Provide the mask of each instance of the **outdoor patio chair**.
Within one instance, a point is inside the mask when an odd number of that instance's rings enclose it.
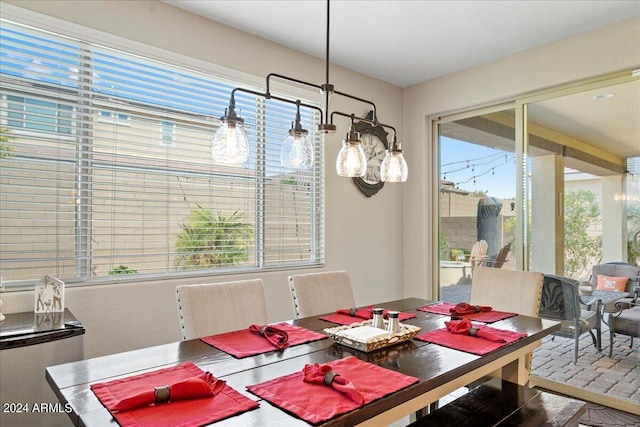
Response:
[[[334,271],[330,272],[313,273],[288,276],[289,287],[296,318],[312,316],[333,312],[339,309],[356,307],[355,300],[349,276],[346,271]]]
[[[246,280],[206,284],[188,285],[181,285],[176,288],[176,293],[180,324],[183,340],[198,338],[215,334],[244,329],[253,324],[263,325],[267,323],[267,310],[264,286],[261,279],[250,279]]]
[[[487,266],[495,268],[501,268],[507,260],[507,257],[510,251],[511,243],[507,243],[504,247],[502,247],[498,253],[495,258],[490,258],[487,262]]]
[[[614,338],[617,334],[630,336],[630,342],[629,347],[633,348],[633,341],[634,337],[640,337],[640,304],[637,299],[630,303],[622,303],[627,306],[628,304],[629,308],[621,309],[618,313],[610,313],[608,322],[610,333],[609,357],[612,357]],[[616,305],[622,305],[618,303]]]
[[[569,278],[552,275],[544,275],[544,279],[540,306],[539,317],[554,320],[561,322],[561,330],[553,334],[574,339],[574,350],[573,363],[577,364],[580,336],[588,332],[591,336],[594,345],[598,350],[601,336],[600,323],[598,319],[598,312],[601,308],[599,299],[596,303],[596,311],[590,311],[581,305],[579,295],[579,282]],[[596,330],[597,338],[591,330]]]
[[[474,268],[480,266],[486,266],[487,257],[488,243],[484,240],[478,240],[473,246],[471,250],[470,257],[471,268],[473,273]]]
[[[611,262],[595,265],[593,266],[590,281],[593,290],[597,289],[598,281],[598,275],[611,277],[613,278],[624,277],[628,278],[623,291],[625,294],[620,300],[610,303],[604,305],[604,313],[615,313],[619,311],[619,307],[628,307],[633,298],[633,295],[638,293],[638,289],[640,286],[640,267],[635,265],[623,262]]]

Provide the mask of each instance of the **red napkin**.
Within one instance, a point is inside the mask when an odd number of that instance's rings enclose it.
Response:
[[[344,325],[348,325],[354,323],[354,317],[367,320],[373,318],[373,306],[369,306],[361,308],[341,309],[336,311],[336,313],[331,314],[320,317],[320,320],[324,320],[330,322]],[[412,318],[416,317],[416,313],[411,313],[399,312],[399,321],[403,321]],[[384,309],[383,317],[388,320],[388,311]]]
[[[458,303],[455,307],[451,308],[450,311],[451,315],[462,315],[478,313],[483,312],[490,312],[493,308],[488,306],[473,305],[466,303]]]
[[[326,364],[322,365],[316,363],[312,365],[306,364],[303,370],[303,381],[311,383],[321,384],[325,384],[342,393],[346,394],[351,400],[360,405],[364,404],[364,397],[355,387],[352,382],[332,370],[330,366]]]
[[[276,347],[264,337],[247,328],[236,331],[233,331],[201,338],[202,341],[238,358],[242,358],[259,354],[278,351]],[[291,325],[286,322],[281,322],[269,326],[279,331],[285,332],[288,338],[286,348],[290,348],[297,345],[328,338],[325,334],[297,326]]]
[[[125,411],[154,404],[206,397],[212,397],[219,393],[224,386],[226,382],[217,379],[207,372],[204,379],[195,377],[175,382],[172,384],[159,387],[150,388],[146,390],[121,399],[114,404],[111,409],[114,411]],[[162,398],[163,392],[155,389],[168,389],[166,396]]]
[[[266,339],[278,349],[282,349],[288,346],[288,336],[287,332],[281,329],[271,326],[261,326],[253,324],[249,326],[249,330],[253,332],[258,334]]]
[[[297,369],[292,373],[257,384],[246,386],[249,391],[276,406],[314,425],[320,424],[339,415],[352,411],[374,401],[418,382],[418,378],[409,376],[360,360],[353,355],[345,358],[332,361],[326,364],[335,372],[339,372],[356,385],[358,391],[364,398],[364,404],[358,404],[348,396],[322,384],[311,383],[303,381],[304,373],[302,369]]]
[[[505,339],[489,331],[482,327],[477,328],[473,326],[470,320],[465,318],[465,319],[458,321],[449,321],[445,322],[447,329],[450,332],[454,334],[468,335],[480,338],[494,342],[505,343],[506,341]]]
[[[373,319],[373,312],[372,308],[366,307],[367,308],[362,308],[340,309],[336,311],[337,314],[341,314],[364,319]]]
[[[121,427],[195,427],[209,424],[249,410],[259,408],[259,403],[241,394],[229,386],[222,380],[217,380],[211,376],[210,383],[206,381],[208,374],[200,369],[191,362],[185,362],[178,365],[111,381],[91,384],[91,389],[99,400],[112,414]],[[114,406],[134,395],[142,394],[160,385],[174,385],[193,378],[202,379],[211,389],[211,394],[216,397],[176,400],[172,397],[171,402],[166,404],[147,405],[125,411],[115,411]]]

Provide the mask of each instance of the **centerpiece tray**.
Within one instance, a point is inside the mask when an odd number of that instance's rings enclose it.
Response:
[[[371,327],[372,321],[367,320],[363,322],[329,328],[325,328],[324,332],[328,334],[331,339],[340,344],[360,351],[369,352],[410,340],[417,335],[421,328],[416,326],[400,323],[400,332],[394,333],[384,330]]]

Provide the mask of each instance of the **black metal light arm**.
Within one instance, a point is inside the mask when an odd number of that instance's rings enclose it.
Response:
[[[387,124],[381,123],[376,120],[369,119],[356,116],[353,114],[348,114],[338,111],[333,111],[330,116],[330,123],[333,124],[333,115],[337,115],[345,117],[350,118],[352,122],[356,119],[363,122],[370,124],[374,126],[379,126],[391,129],[393,133],[393,141],[396,141],[396,131],[395,127]],[[375,119],[375,110],[373,115]]]
[[[298,79],[275,73],[269,73],[266,78],[266,94],[270,95],[270,81],[271,77],[278,78],[295,83],[312,87],[320,90],[328,96],[331,93],[349,98],[361,102],[368,104],[372,107],[373,115],[372,121],[374,126],[377,125],[377,120],[376,107],[375,103],[369,100],[362,98],[343,92],[334,90],[334,86],[328,83],[321,85],[316,84]],[[325,110],[325,115],[329,115],[328,107],[326,105]]]
[[[320,113],[320,119],[322,123],[324,116],[322,109],[314,105],[304,103],[299,100],[291,101],[293,100],[272,95],[269,92],[263,93],[249,89],[239,87],[233,89],[231,93],[229,107],[229,116],[235,115],[235,94],[237,91],[251,94],[262,97],[266,99],[272,99],[291,104],[295,105],[302,106],[316,110]]]

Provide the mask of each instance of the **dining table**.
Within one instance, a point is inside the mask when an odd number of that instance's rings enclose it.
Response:
[[[486,376],[494,376],[523,385],[528,381],[527,357],[541,344],[542,338],[560,329],[560,322],[521,315],[513,316],[491,323],[491,327],[520,333],[522,338],[484,354],[475,354],[431,342],[414,338],[371,351],[362,351],[324,337],[305,343],[245,357],[236,357],[200,339],[193,339],[47,367],[45,377],[61,404],[71,408],[68,414],[74,425],[92,427],[117,425],[112,413],[107,410],[92,388],[98,383],[115,382],[188,363],[221,379],[236,392],[258,404],[251,409],[215,422],[214,426],[305,426],[311,424],[325,426],[374,426],[387,425],[411,414],[418,413],[452,392]],[[413,382],[391,393],[318,423],[311,423],[251,391],[256,384],[265,384],[300,371],[307,365],[337,363],[346,359],[373,365],[379,371],[411,378]],[[423,310],[438,302],[417,298],[405,298],[376,304],[375,306],[407,314],[401,323],[420,327],[420,334],[444,329],[445,322],[452,320],[450,315]],[[322,315],[285,321],[286,324],[325,334],[324,329],[340,326],[322,319]]]

